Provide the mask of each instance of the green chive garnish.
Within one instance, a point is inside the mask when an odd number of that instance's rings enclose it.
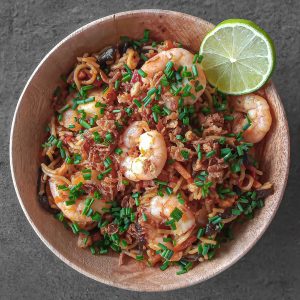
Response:
[[[64,106],[59,110],[58,111],[59,115],[60,114],[66,111],[71,107],[69,106],[71,105],[67,104]]]
[[[121,155],[123,152],[124,151],[120,148],[116,148],[115,151],[116,154]]]
[[[140,109],[142,106],[142,105],[139,100],[135,99],[133,101]]]
[[[209,158],[215,155],[217,153],[215,152],[217,151],[213,150],[207,153],[206,154],[206,158]]]
[[[171,212],[170,216],[177,222],[182,218],[183,214],[183,212],[179,209],[177,207]]]
[[[199,76],[198,75],[198,70],[196,65],[193,65],[192,68],[192,72],[195,77]]]
[[[79,119],[79,124],[85,128],[88,129],[92,128],[91,127],[91,125],[84,120],[83,119]]]
[[[181,150],[181,152],[180,152],[182,156],[185,160],[188,160],[189,158],[189,153],[190,155],[189,151],[185,150]]]
[[[138,73],[141,77],[146,78],[147,77],[147,73],[145,72],[141,69],[140,70],[139,68]]]

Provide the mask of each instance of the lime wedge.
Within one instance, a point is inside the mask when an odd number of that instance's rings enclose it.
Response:
[[[204,39],[200,48],[200,54],[203,55],[202,66],[208,80],[210,84],[216,87],[223,93],[235,95],[250,93],[260,88],[270,77],[274,69],[276,57],[274,45],[268,34],[254,23],[250,21],[241,19],[230,19],[219,23]]]

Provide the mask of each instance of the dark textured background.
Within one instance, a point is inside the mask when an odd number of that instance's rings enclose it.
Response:
[[[300,219],[299,178],[300,161],[299,157],[300,129],[299,69],[300,33],[300,0],[228,1],[186,1],[182,0],[172,1],[161,0],[133,1],[98,0],[90,1],[28,1],[24,0],[10,1],[0,0],[0,124],[0,168],[1,172],[0,183],[1,194],[0,207],[0,299],[166,299],[299,299],[300,289]],[[278,90],[282,98],[289,120],[292,147],[291,156],[291,169],[287,189],[281,206],[272,224],[263,237],[249,254],[228,270],[207,282],[189,288],[161,294],[141,294],[109,287],[87,278],[73,270],[53,255],[39,239],[28,223],[17,200],[10,175],[8,151],[10,126],[17,100],[25,84],[33,70],[48,51],[65,36],[81,26],[98,18],[117,12],[141,8],[158,8],[174,10],[191,14],[216,23],[228,18],[245,18],[253,20],[269,32],[275,43],[278,55],[278,63],[274,78]]]

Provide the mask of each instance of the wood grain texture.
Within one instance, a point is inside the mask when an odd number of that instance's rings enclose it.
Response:
[[[273,121],[271,129],[263,143],[259,144],[260,158],[266,179],[274,183],[275,193],[267,198],[265,207],[257,213],[255,218],[237,229],[235,240],[223,246],[214,260],[200,264],[188,273],[180,276],[175,276],[176,268],[170,268],[163,272],[156,268],[146,268],[141,264],[133,262],[126,266],[118,267],[118,257],[111,254],[107,256],[92,256],[89,251],[84,251],[76,247],[76,239],[72,233],[64,229],[62,225],[40,207],[37,200],[37,179],[38,175],[40,146],[45,134],[44,129],[52,113],[50,106],[50,100],[52,93],[59,81],[60,75],[70,69],[76,57],[85,52],[95,51],[117,42],[120,35],[127,35],[133,38],[140,38],[145,28],[150,29],[154,37],[159,40],[168,39],[180,41],[189,49],[197,52],[200,44],[206,33],[213,28],[212,24],[198,18],[176,12],[156,10],[143,10],[122,13],[100,19],[85,26],[73,33],[52,49],[39,65],[29,80],[20,98],[15,114],[11,134],[10,154],[12,175],[20,203],[26,216],[36,232],[50,250],[69,265],[78,271],[94,279],[107,284],[127,289],[142,291],[162,291],[184,287],[201,282],[219,273],[229,267],[249,251],[265,231],[274,216],[282,198],[287,180],[289,168],[289,135],[287,122],[284,110],[273,83],[269,81],[264,90],[272,111]]]

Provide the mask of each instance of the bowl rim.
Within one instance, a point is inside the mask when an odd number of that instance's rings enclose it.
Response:
[[[205,281],[219,274],[228,269],[248,253],[261,238],[271,223],[276,214],[283,197],[286,187],[288,179],[290,164],[290,138],[288,122],[285,110],[281,100],[271,79],[270,81],[270,85],[274,90],[278,98],[278,104],[283,115],[283,122],[287,132],[287,158],[286,156],[287,167],[285,171],[283,183],[274,212],[269,218],[262,231],[257,235],[255,240],[243,251],[236,256],[233,260],[226,264],[216,272],[214,272],[205,278],[197,280],[196,276],[194,281],[187,284],[183,281],[179,281],[176,287],[172,286],[162,290],[156,288],[150,289],[141,289],[136,287],[128,286],[122,283],[110,281],[92,274],[84,269],[79,264],[75,264],[57,250],[41,233],[31,218],[24,205],[18,189],[14,172],[13,145],[15,126],[17,116],[22,100],[27,89],[32,80],[41,67],[51,54],[57,50],[60,46],[79,33],[88,29],[99,23],[105,22],[112,19],[128,15],[145,14],[164,14],[182,16],[195,20],[201,20],[211,24],[211,23],[199,17],[193,16],[188,14],[170,10],[156,9],[139,9],[137,10],[129,10],[109,15],[95,20],[84,25],[72,32],[55,45],[42,59],[30,76],[27,81],[18,100],[13,117],[11,125],[9,145],[9,153],[10,167],[13,184],[20,205],[28,221],[38,236],[46,246],[53,253],[68,266],[74,269],[78,272],[98,282],[111,286],[131,291],[142,292],[163,292],[178,289],[195,285]]]

